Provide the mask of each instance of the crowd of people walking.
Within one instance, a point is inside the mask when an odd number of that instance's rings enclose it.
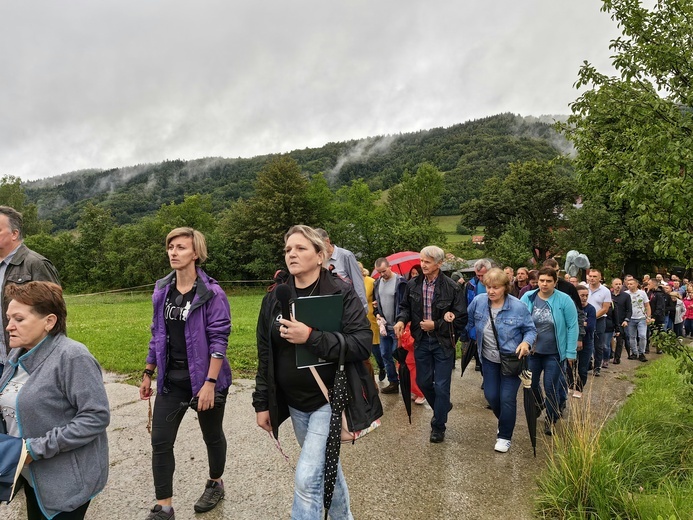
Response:
[[[406,273],[396,273],[387,257],[376,259],[372,278],[351,252],[332,244],[326,231],[296,224],[284,236],[285,269],[279,270],[262,303],[257,323],[258,364],[253,401],[257,425],[278,441],[278,427],[290,418],[301,452],[295,471],[292,519],[352,519],[349,491],[339,460],[339,441],[357,439],[378,427],[383,411],[379,395],[402,394],[406,406],[427,404],[432,412],[429,441],[434,444],[445,442],[448,419],[453,407],[450,390],[458,343],[483,377],[483,394],[498,424],[493,450],[505,454],[511,449],[521,377],[531,377],[531,394],[537,415],[543,414],[544,434],[554,436],[556,423],[565,415],[570,398],[582,399],[590,374],[594,378],[625,359],[646,363],[652,331],[659,330],[693,338],[693,285],[686,278],[655,276],[615,278],[607,285],[599,269],[586,269],[584,279],[562,274],[554,258],[533,269],[496,266],[490,259],[477,260],[468,282],[462,273],[443,273],[446,258],[443,249],[434,245],[424,247]],[[50,262],[21,243],[21,214],[0,206],[0,277],[3,289],[4,344],[0,350],[0,434],[21,439],[28,454],[19,481],[27,497],[28,519],[83,519],[92,497],[103,489],[109,473],[106,431],[110,416],[99,365],[84,346],[66,338],[66,310],[57,275]],[[222,288],[201,267],[207,257],[206,239],[197,229],[173,228],[164,241],[172,272],[155,283],[150,343],[139,390],[141,400],[155,398],[151,425],[152,471],[156,503],[148,513],[147,520],[173,520],[174,446],[183,415],[191,407],[197,414],[207,456],[209,475],[193,508],[197,514],[212,510],[223,499],[227,444],[222,422],[232,376],[227,353],[231,322],[230,304]],[[320,316],[297,316],[296,305],[321,297]],[[22,281],[17,265],[34,274]],[[298,362],[304,354],[316,360],[305,365]],[[321,319],[334,313],[332,325]]]

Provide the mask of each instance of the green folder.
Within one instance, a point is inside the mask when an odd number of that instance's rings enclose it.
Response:
[[[313,296],[298,298],[293,302],[294,307],[293,312],[295,319],[317,330],[329,332],[340,332],[343,312],[343,294],[325,295],[327,296]],[[296,358],[297,368],[304,368],[332,363],[316,356],[304,345],[296,345]]]

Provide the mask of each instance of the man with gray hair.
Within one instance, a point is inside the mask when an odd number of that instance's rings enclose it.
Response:
[[[328,258],[325,263],[325,267],[332,273],[352,284],[366,311],[368,310],[368,304],[366,295],[365,284],[362,272],[358,265],[355,255],[350,251],[346,249],[338,247],[331,243],[328,233],[323,228],[314,228],[326,243]]]
[[[444,251],[438,246],[427,246],[420,251],[420,262],[423,275],[412,279],[407,283],[396,320],[394,330],[397,337],[401,337],[407,323],[410,323],[411,334],[415,341],[416,381],[434,413],[431,423],[430,443],[441,443],[444,439],[448,414],[452,407],[450,399],[450,388],[455,356],[456,330],[463,330],[467,322],[467,311],[465,299],[459,284],[443,274],[440,270],[444,260]]]
[[[483,278],[486,272],[493,267],[490,260],[486,259],[480,259],[475,262],[474,267],[475,275],[469,280],[465,286],[465,290],[466,306],[469,306],[474,298],[479,294],[486,293],[486,289],[483,283]],[[469,343],[466,348],[472,348],[475,361],[475,371],[481,371],[481,361],[478,356],[476,338],[476,331],[473,326],[468,332]]]
[[[4,300],[4,289],[7,284],[21,284],[33,281],[48,281],[60,284],[58,274],[51,262],[39,254],[29,249],[23,242],[22,227],[23,223],[22,214],[9,206],[0,206],[0,299],[2,311],[0,321],[4,334],[0,334],[0,374],[6,361],[9,350],[9,334],[5,329],[7,304]]]

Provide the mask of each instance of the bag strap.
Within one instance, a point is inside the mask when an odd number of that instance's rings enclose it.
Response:
[[[344,336],[339,332],[332,332],[337,338],[340,345],[340,349],[338,370],[344,371],[344,367],[346,352],[346,342]],[[309,368],[318,385],[326,399],[328,403],[330,402],[328,394],[328,390],[324,382],[316,370],[315,366],[310,366]]]
[[[324,396],[328,403],[330,402],[328,394],[328,391],[322,379],[318,373],[315,367],[316,366],[310,366],[309,368]]]
[[[488,306],[487,304],[490,319],[493,333],[496,344],[497,349],[500,354],[500,344],[492,313],[490,301],[488,301]]]

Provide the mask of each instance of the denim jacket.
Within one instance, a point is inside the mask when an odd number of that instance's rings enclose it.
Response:
[[[507,295],[502,307],[494,320],[495,327],[497,331],[500,351],[504,353],[514,353],[518,345],[524,341],[532,346],[536,339],[537,332],[527,306],[523,304],[515,296]],[[480,332],[477,336],[477,345],[479,357],[481,359],[483,344],[483,331],[489,321],[488,294],[480,294],[473,299],[468,309],[468,319],[467,330],[474,327]]]

